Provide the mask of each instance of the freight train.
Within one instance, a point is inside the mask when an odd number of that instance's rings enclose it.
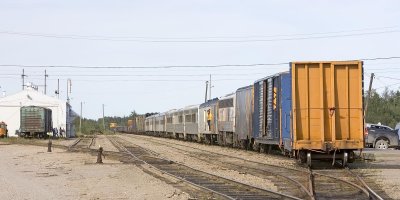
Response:
[[[142,132],[149,135],[154,135],[208,143],[247,149],[265,152],[277,147],[283,154],[293,157],[310,166],[313,159],[326,159],[341,160],[344,166],[354,160],[354,150],[364,148],[363,68],[363,61],[324,61],[322,62],[294,62],[290,63],[289,71],[275,74],[256,81],[251,85],[237,89],[234,93],[199,104],[185,107],[146,117],[143,124],[136,123],[144,118],[134,118],[135,126],[127,128],[128,132]]]

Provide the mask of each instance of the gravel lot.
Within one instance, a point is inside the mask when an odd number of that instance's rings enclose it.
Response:
[[[370,154],[374,154],[375,161],[368,162],[364,164],[359,165],[360,169],[356,170],[360,173],[364,175],[364,179],[374,180],[376,184],[382,188],[390,198],[395,199],[400,199],[400,150],[389,149],[387,150],[382,150],[366,149],[362,152]]]
[[[38,146],[22,145],[5,145],[0,143],[0,184],[1,186],[0,199],[189,199],[188,195],[173,187],[145,173],[139,168],[133,165],[122,164],[117,161],[105,159],[102,165],[94,164],[96,157],[80,153],[71,153],[64,150],[54,148],[52,153],[46,152],[47,148]]]

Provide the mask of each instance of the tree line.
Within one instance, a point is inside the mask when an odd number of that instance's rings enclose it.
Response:
[[[398,89],[397,91],[389,90],[386,88],[381,95],[376,90],[372,90],[366,115],[366,123],[379,123],[390,126],[390,127],[395,128],[396,124],[400,122],[400,92]]]
[[[103,125],[103,118],[100,118],[96,120],[92,119],[82,118],[81,129],[80,126],[80,119],[79,117],[75,118],[73,124],[74,124],[75,132],[81,135],[83,134],[86,135],[91,134],[106,133],[111,132],[110,127],[110,123],[117,123],[117,126],[126,126],[128,122],[128,120],[133,119],[137,116],[141,115],[139,114],[138,114],[135,110],[131,112],[129,116],[125,116],[121,117],[117,116],[108,116],[104,117],[104,128]],[[146,117],[158,113],[144,113]]]

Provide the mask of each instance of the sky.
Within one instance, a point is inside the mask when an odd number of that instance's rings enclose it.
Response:
[[[376,73],[372,88],[382,91],[386,87],[392,90],[399,90],[400,83],[400,1],[344,0],[331,1],[317,0],[290,1],[284,0],[259,1],[223,0],[216,1],[202,0],[139,1],[129,0],[112,1],[92,0],[83,1],[21,0],[0,0],[0,90],[9,96],[22,90],[21,74],[24,69],[25,82],[31,82],[39,86],[39,91],[44,92],[44,74],[47,73],[47,94],[54,97],[58,79],[60,83],[60,99],[67,99],[67,80],[71,79],[70,103],[78,114],[82,103],[82,117],[94,119],[102,117],[102,103],[106,116],[127,116],[134,110],[139,113],[160,112],[204,102],[206,82],[211,77],[212,88],[211,97],[220,97],[233,92],[238,88],[252,84],[255,80],[290,69],[288,63],[294,61],[364,59],[365,85],[369,83],[371,73]]]

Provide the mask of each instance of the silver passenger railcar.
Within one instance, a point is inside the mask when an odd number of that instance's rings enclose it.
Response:
[[[165,136],[171,138],[175,138],[175,130],[173,122],[173,115],[176,110],[177,109],[175,109],[165,112],[165,121],[166,119],[165,132],[166,132]]]
[[[222,98],[220,98],[217,104],[218,108],[218,116],[217,114],[218,122],[218,143],[221,145],[232,146],[235,140],[236,142],[237,140],[237,136],[233,133],[235,133],[235,113],[236,97],[236,93],[231,93],[233,94],[229,94]]]
[[[191,105],[193,106],[188,106],[183,109],[184,115],[184,138],[185,140],[196,141],[201,141],[201,139],[198,133],[198,117],[199,105]]]
[[[155,118],[155,131],[154,131],[156,135],[160,136],[164,136],[166,131],[165,128],[166,128],[165,121],[165,113],[162,113],[155,115],[154,120]]]
[[[175,138],[185,139],[184,130],[184,122],[183,109],[179,109],[173,112],[173,118],[174,132]]]
[[[214,98],[216,99],[209,100],[206,102],[202,104],[200,104],[198,113],[198,130],[200,138],[203,138],[207,144],[213,144],[217,142],[217,137],[218,133],[217,128],[217,108],[218,98]],[[208,120],[210,117],[210,124],[208,124]],[[209,112],[210,114],[207,113]]]
[[[145,122],[145,132],[149,133],[150,134],[154,134],[155,132],[155,115],[150,116],[146,117]]]
[[[252,124],[253,110],[254,100],[253,96],[254,92],[253,85],[251,85],[246,87],[240,88],[236,91],[236,95],[235,118],[235,133],[237,140],[233,142],[235,147],[238,147],[246,149],[250,149],[252,138],[253,138],[252,133]]]

